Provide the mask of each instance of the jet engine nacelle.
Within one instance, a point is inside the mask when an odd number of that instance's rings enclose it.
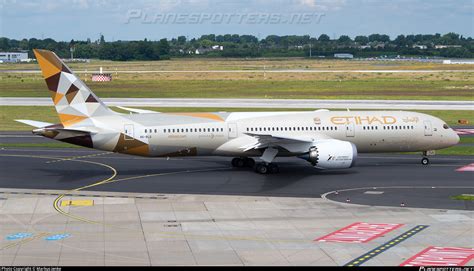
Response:
[[[341,169],[353,167],[357,158],[357,150],[355,145],[352,142],[330,139],[326,140],[313,143],[315,144],[309,149],[309,152],[299,157],[310,162],[314,167],[324,169]]]

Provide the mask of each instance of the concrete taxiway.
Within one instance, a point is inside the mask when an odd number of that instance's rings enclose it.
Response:
[[[208,157],[180,158],[143,158],[84,149],[3,148],[0,153],[0,265],[344,265],[360,263],[359,258],[375,248],[391,246],[388,252],[382,251],[364,258],[363,265],[397,265],[430,246],[474,248],[474,207],[471,201],[453,200],[452,196],[463,194],[474,194],[473,173],[455,170],[473,162],[474,157],[466,156],[433,157],[431,166],[422,166],[419,162],[420,157],[409,155],[361,155],[357,167],[347,170],[319,171],[312,168],[303,160],[287,158],[279,160],[282,173],[270,175],[260,175],[249,169],[231,169],[229,158]],[[370,241],[361,243],[322,242],[317,239],[356,222],[397,224],[397,228]],[[395,243],[393,239],[421,225],[427,228]]]

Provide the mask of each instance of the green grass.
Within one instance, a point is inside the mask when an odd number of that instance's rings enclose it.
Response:
[[[444,149],[438,150],[437,149],[436,154],[441,155],[474,155],[474,147],[472,146],[455,146]]]
[[[148,80],[138,79],[116,80],[107,83],[85,82],[100,97],[107,98],[111,97],[120,98],[257,98],[290,99],[380,99],[443,100],[474,100],[473,90],[474,86],[472,81],[455,80],[451,81],[437,80],[406,80],[393,78],[389,79],[345,80],[340,81],[334,80],[251,80],[247,79],[225,80]],[[48,97],[49,93],[43,80],[39,78],[29,78],[24,79],[20,76],[8,79],[2,78],[2,84],[0,84],[0,97]]]
[[[457,200],[470,201],[474,201],[474,195],[471,195],[463,194],[461,195],[449,197],[452,199]]]
[[[14,121],[16,119],[26,119],[42,121],[52,123],[58,123],[59,121],[55,108],[53,106],[49,107],[37,106],[0,106],[0,131],[13,131],[30,130],[34,129],[30,126]]]
[[[81,146],[60,142],[52,142],[48,143],[0,143],[0,147],[3,148],[7,147],[10,148],[14,147],[23,148],[29,148],[33,147],[42,148],[82,148]]]
[[[474,143],[474,137],[470,136],[471,137],[466,137],[464,136],[460,138],[460,144],[467,144]]]

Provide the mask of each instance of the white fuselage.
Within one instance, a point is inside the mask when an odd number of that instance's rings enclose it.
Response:
[[[352,142],[357,148],[358,152],[364,153],[371,152],[392,152],[425,151],[445,148],[457,144],[459,139],[456,133],[441,120],[432,116],[415,112],[395,111],[332,111],[321,110],[309,112],[276,112],[220,113],[220,120],[208,119],[206,115],[191,116],[190,114],[178,115],[163,113],[152,114],[120,115],[121,120],[104,123],[111,130],[117,130],[131,138],[135,138],[141,141],[146,141],[149,146],[149,156],[176,156],[199,155],[240,156],[258,156],[263,153],[260,149],[245,150],[245,146],[250,145],[256,141],[255,137],[250,135],[270,135],[274,137],[294,138],[316,142],[331,139]],[[308,152],[305,146],[293,148],[290,146],[281,151],[276,156],[293,156]]]

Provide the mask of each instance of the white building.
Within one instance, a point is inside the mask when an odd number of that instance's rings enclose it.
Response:
[[[452,48],[460,48],[463,46],[459,45],[435,45],[435,49],[439,49]]]
[[[417,48],[422,50],[426,50],[428,47],[425,45],[413,45],[413,48]]]
[[[339,58],[352,59],[354,58],[353,54],[345,53],[336,53],[335,55],[334,53],[334,58]]]
[[[443,60],[443,64],[464,64],[473,65],[474,63],[474,59],[459,59],[457,60]]]
[[[0,62],[18,62],[27,61],[28,59],[28,53],[26,52],[0,52]]]

